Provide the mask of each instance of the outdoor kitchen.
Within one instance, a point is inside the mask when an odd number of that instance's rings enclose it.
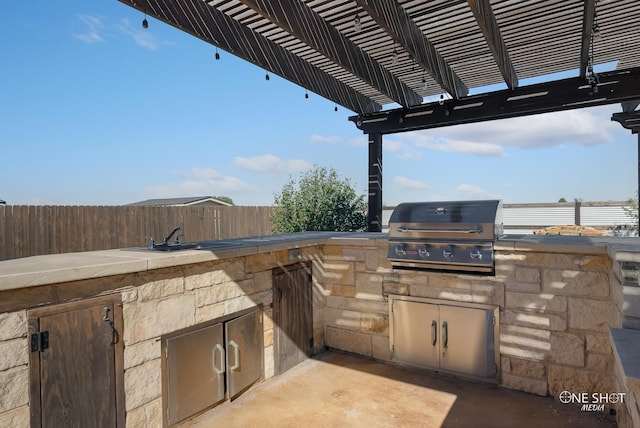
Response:
[[[493,235],[500,227],[499,202],[473,202],[488,208],[488,217],[469,219],[460,213],[479,211],[462,203],[414,205],[410,223],[395,226],[399,234],[413,233],[413,241],[394,242],[394,234],[314,232],[212,241],[185,250],[159,251],[141,248],[43,256],[4,261],[0,267],[1,371],[0,426],[61,425],[70,417],[81,418],[82,409],[73,408],[79,394],[94,396],[96,409],[106,405],[104,424],[148,427],[178,425],[204,411],[215,412],[218,407],[260,383],[286,372],[312,355],[331,349],[357,354],[387,364],[433,372],[557,399],[561,392],[600,393],[625,392],[626,402],[608,404],[604,411],[616,410],[619,426],[632,426],[637,419],[636,392],[619,355],[612,345],[610,329],[634,325],[639,311],[636,299],[638,250],[635,240],[575,236]],[[111,372],[104,381],[115,398],[105,402],[104,392],[77,387],[50,389],[56,380],[64,384],[71,366],[76,371],[103,347],[113,353]],[[408,267],[397,261],[396,247],[402,246],[410,256],[424,259],[444,242],[449,240],[435,266]],[[481,257],[492,262],[477,269],[447,264],[449,252],[469,251],[468,261],[475,263],[476,245],[491,246]],[[74,329],[90,330],[94,342],[73,343]],[[83,311],[91,315],[91,327],[73,319]],[[445,221],[425,220],[424,214],[449,218]],[[429,238],[419,229],[436,229]],[[235,321],[244,323],[233,333]]]
[[[284,419],[263,417],[245,425],[221,422],[220,426],[412,426],[465,426],[455,413],[455,404],[468,410],[470,418],[493,428],[500,411],[475,409],[460,391],[469,385],[545,409],[559,425],[640,427],[640,244],[637,238],[593,235],[600,231],[533,221],[529,226],[552,226],[536,234],[508,234],[503,226],[503,204],[495,192],[472,193],[488,200],[460,200],[399,203],[383,229],[383,136],[618,104],[610,120],[637,134],[640,115],[639,3],[631,1],[545,1],[522,6],[508,0],[415,2],[407,1],[191,1],[118,0],[139,15],[142,30],[165,24],[200,40],[216,60],[231,54],[257,68],[260,82],[278,83],[274,76],[328,101],[333,112],[345,109],[363,138],[344,143],[367,146],[367,232],[304,232],[181,242],[179,224],[164,238],[145,246],[8,258],[0,263],[0,427],[202,427],[219,414],[250,412],[237,403],[260,394],[309,362],[326,362],[323,377],[329,384],[347,379],[353,365],[374,365],[376,396],[358,382],[312,396],[310,414]],[[243,130],[257,128],[285,134],[260,113],[281,108],[262,92],[233,92],[234,105],[214,96],[197,105],[184,88],[180,104],[158,100],[167,115],[159,116],[129,102],[101,110],[101,116],[119,118],[138,111],[129,127],[143,130],[131,141],[154,142],[144,129],[162,129],[162,120],[176,122],[172,145],[214,144],[217,126],[232,126],[240,144]],[[479,157],[503,144],[528,150],[527,144],[515,141],[479,145],[460,137],[443,144],[433,135],[420,143],[428,150],[459,152],[473,143]],[[44,242],[47,227],[24,218],[1,225],[3,231],[21,230],[7,247],[18,246],[24,233]],[[211,71],[177,58],[176,64],[199,74],[198,84],[219,87],[228,83]],[[129,80],[139,82],[159,69],[146,55],[143,70],[123,62]],[[353,404],[371,404],[370,408],[347,407],[336,424],[324,423],[331,406],[350,397]],[[522,413],[504,404],[510,427],[536,424],[536,413]],[[275,411],[284,418],[292,402],[280,397],[254,409]],[[498,168],[477,172],[497,190],[505,173]],[[427,182],[398,177],[424,195],[438,195]],[[292,392],[301,396],[319,386],[298,377]],[[96,214],[103,235],[127,234]],[[182,132],[199,120],[208,122],[209,135]],[[153,89],[153,98],[178,82],[172,76]],[[198,105],[198,114],[178,119],[175,111]],[[426,159],[420,180],[439,174]],[[428,421],[421,412],[437,407],[444,416]],[[540,140],[555,139],[543,121],[539,124]],[[404,404],[396,413],[377,409],[386,402]],[[453,189],[455,170],[452,166],[442,177]],[[428,375],[433,389],[425,389],[416,379]],[[141,223],[165,224],[151,213]],[[547,165],[539,164],[534,175],[542,179]],[[403,373],[396,378],[384,376],[388,368]],[[81,40],[102,41],[100,36],[73,36]],[[317,111],[299,113],[314,123]],[[251,103],[264,109],[256,114],[245,107]],[[128,19],[120,27],[134,35]],[[581,215],[580,201],[576,198],[575,218]],[[462,190],[484,190],[473,183]],[[448,401],[430,400],[440,392]],[[507,134],[496,127],[489,135]],[[147,152],[162,153],[151,144]],[[399,145],[391,139],[385,149]],[[348,423],[365,417],[360,425]]]

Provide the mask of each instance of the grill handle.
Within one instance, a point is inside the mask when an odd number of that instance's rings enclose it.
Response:
[[[412,229],[405,227],[398,227],[397,230],[399,232],[412,232],[435,233],[482,233],[482,226],[478,226],[474,228],[464,229],[457,229],[453,228],[445,229]]]
[[[432,342],[432,346],[435,346],[437,342],[437,322],[434,320],[432,320],[431,327]]]
[[[448,347],[448,325],[447,321],[443,321],[442,325],[443,343],[443,347],[446,348]]]

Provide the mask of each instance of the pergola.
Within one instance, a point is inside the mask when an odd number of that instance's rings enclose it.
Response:
[[[382,136],[387,134],[622,102],[623,111],[611,117],[636,134],[640,128],[640,112],[636,111],[640,97],[640,0],[211,0],[118,0],[128,5],[322,96],[354,112],[349,119],[369,137],[369,231],[381,231],[382,220]],[[597,73],[593,67],[606,63],[615,63],[615,71]],[[520,79],[539,78],[540,83],[519,86]],[[571,77],[551,81],[548,75],[562,72]]]

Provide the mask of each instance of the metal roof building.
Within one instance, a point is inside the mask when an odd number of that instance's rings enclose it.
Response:
[[[174,198],[154,199],[150,199],[129,204],[127,205],[144,206],[183,206],[206,205],[210,205],[229,206],[233,205],[229,203],[210,196],[201,196],[199,197],[188,197]]]

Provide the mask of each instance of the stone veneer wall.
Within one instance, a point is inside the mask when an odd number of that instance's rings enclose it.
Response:
[[[570,254],[508,251],[499,253],[497,263],[497,276],[504,280],[505,292],[504,314],[501,320],[501,332],[502,382],[505,386],[542,395],[548,394],[557,398],[562,390],[577,393],[606,393],[615,391],[614,359],[608,331],[609,327],[622,325],[622,298],[621,289],[612,271],[612,262],[607,254]]]
[[[567,254],[552,252],[501,250],[496,253],[496,276],[393,270],[386,259],[387,243],[382,240],[355,245],[348,243],[324,246],[323,255],[323,282],[327,294],[325,311],[326,343],[331,347],[353,352],[386,361],[390,361],[388,303],[388,294],[395,294],[497,305],[500,309],[501,384],[509,388],[557,398],[559,393],[566,390],[576,393],[611,392],[616,391],[613,354],[608,335],[608,328],[622,324],[622,294],[609,257],[601,248],[593,254]]]
[[[288,259],[288,252],[284,250],[202,263],[155,270],[119,276],[5,292],[1,293],[0,311],[0,427],[29,427],[29,386],[27,328],[27,309],[43,304],[55,304],[76,299],[116,293],[121,293],[123,303],[124,379],[126,418],[126,427],[160,427],[162,421],[161,336],[188,327],[261,304],[264,310],[264,379],[274,375],[272,304],[272,268],[297,263]],[[324,348],[324,334],[322,322],[322,307],[325,301],[321,290],[316,289],[314,293],[314,340],[317,351]],[[318,247],[310,247],[302,250],[304,260],[317,259]],[[7,305],[14,305],[13,310],[8,310]]]
[[[27,323],[25,310],[8,313],[0,313],[0,426],[7,427],[29,427],[29,410],[28,406],[29,396],[29,377],[28,362],[29,358],[27,336]]]
[[[314,289],[314,341],[317,352],[327,346],[390,362],[388,294],[396,294],[489,304],[500,306],[501,383],[507,387],[536,394],[557,396],[563,390],[574,392],[616,392],[613,352],[608,337],[608,327],[621,327],[623,300],[620,284],[609,256],[603,251],[583,254],[502,249],[496,253],[496,276],[486,276],[393,270],[386,257],[387,239],[331,239],[327,245],[302,248],[302,260],[312,262]],[[161,425],[161,345],[158,340],[162,335],[263,303],[265,312],[265,379],[274,375],[273,326],[271,320],[272,268],[293,263],[285,250],[104,278],[11,291],[0,292],[0,426],[25,427],[29,425],[29,382],[26,308],[119,292],[123,301],[126,426],[131,427],[155,427]]]

